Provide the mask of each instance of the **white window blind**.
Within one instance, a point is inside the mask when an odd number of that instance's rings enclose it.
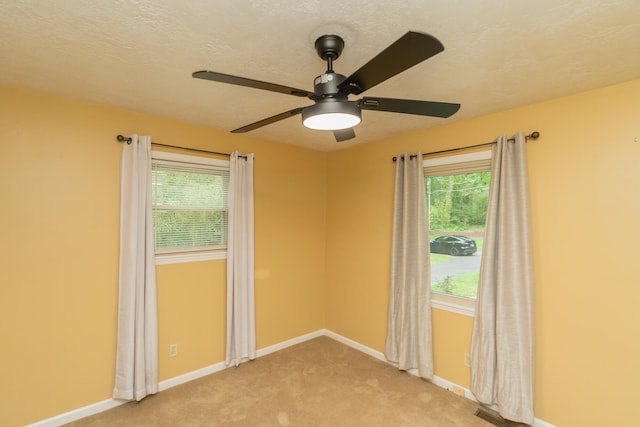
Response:
[[[486,159],[473,160],[454,163],[426,166],[424,169],[425,176],[429,177],[453,175],[477,172],[490,170],[491,166],[491,159],[490,157]]]
[[[155,153],[152,165],[152,200],[156,254],[163,254],[219,250],[226,250],[228,215],[228,189],[229,173],[228,162],[220,161],[192,156],[174,155]]]

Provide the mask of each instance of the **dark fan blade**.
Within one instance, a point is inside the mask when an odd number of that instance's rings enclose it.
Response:
[[[410,31],[384,50],[341,83],[339,87],[341,91],[357,95],[427,59],[444,50],[442,43],[434,37],[425,33]]]
[[[345,128],[347,129],[334,130],[333,133],[335,138],[337,142],[340,142],[348,140],[356,137],[354,130],[352,129],[354,128]]]
[[[297,96],[311,98],[314,94],[305,90],[304,90],[276,84],[241,77],[210,71],[198,71],[191,74],[195,78],[203,79],[242,86],[259,89]]]
[[[387,98],[363,97],[358,103],[361,109],[383,111],[419,115],[447,118],[456,113],[460,109],[460,104],[425,101]]]
[[[233,133],[242,133],[250,131],[261,127],[293,116],[301,113],[304,107],[300,107],[288,111],[253,123],[231,131]]]

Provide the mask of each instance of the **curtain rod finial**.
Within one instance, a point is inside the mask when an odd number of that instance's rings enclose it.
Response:
[[[538,131],[536,131],[532,132],[529,136],[530,138],[535,139],[539,138],[540,134]]]
[[[118,136],[117,134],[117,140],[120,142],[126,142],[129,146],[131,143],[131,138],[129,137],[124,137],[124,136],[119,134]]]

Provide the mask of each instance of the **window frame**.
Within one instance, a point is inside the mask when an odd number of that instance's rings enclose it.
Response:
[[[448,295],[436,292],[431,292],[431,307],[464,315],[474,318],[477,299],[468,298],[452,295]],[[482,150],[476,152],[423,159],[423,169],[425,181],[427,177],[426,172],[427,168],[437,166],[452,166],[461,163],[476,161],[492,161],[492,150]],[[478,172],[486,170],[479,168]]]
[[[189,250],[171,249],[155,249],[155,264],[159,265],[227,259],[227,245],[220,245],[214,248],[200,247],[193,247]],[[152,150],[152,166],[155,160],[164,161],[177,162],[189,164],[208,166],[218,168],[229,169],[230,162],[227,160],[218,159],[207,157],[181,154],[165,151]]]

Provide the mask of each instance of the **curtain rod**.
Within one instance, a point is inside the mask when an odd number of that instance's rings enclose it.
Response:
[[[220,155],[230,157],[232,154],[219,152],[205,150],[186,147],[157,143],[152,141],[151,144],[157,146],[165,147],[168,148],[172,148],[190,151],[211,154]],[[120,142],[126,142],[129,146],[133,140],[129,137],[126,137],[122,135],[117,135],[116,139]],[[246,156],[240,155],[238,157],[246,159]]]
[[[425,153],[422,154],[423,157],[430,155],[439,154],[458,151],[464,150],[486,146],[492,145],[497,143],[497,140],[495,140],[490,142],[479,144],[461,147],[438,151]],[[525,136],[525,141],[532,139],[536,139],[540,137],[540,132],[534,131],[530,134]],[[513,142],[516,140],[514,138],[510,138],[506,141]],[[395,156],[391,159],[395,162],[397,161],[397,156]],[[411,155],[410,158],[414,158],[418,155]]]

